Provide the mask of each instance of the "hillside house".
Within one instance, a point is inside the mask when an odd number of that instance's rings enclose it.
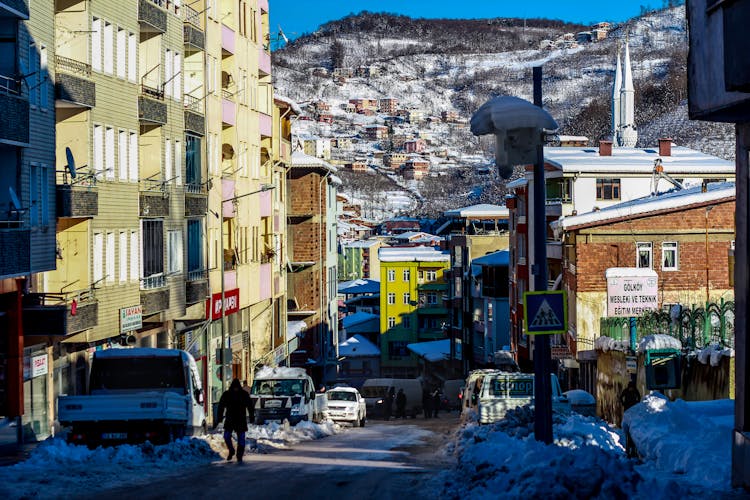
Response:
[[[354,99],[349,99],[349,103],[355,106],[355,111],[358,113],[362,112],[363,110],[378,111],[378,99],[362,98],[352,98]]]
[[[405,142],[403,146],[405,153],[409,154],[412,153],[424,153],[426,146],[426,140],[419,138],[413,139]]]
[[[412,108],[407,111],[407,119],[409,123],[414,124],[418,124],[424,121],[425,117],[425,111],[421,109]]]
[[[375,78],[380,76],[380,71],[379,67],[375,66],[358,66],[355,71],[355,76],[365,78]]]
[[[335,137],[330,139],[331,147],[334,148],[348,151],[353,149],[354,143],[354,138],[350,137]]]
[[[330,113],[325,112],[321,113],[316,114],[316,121],[320,122],[321,123],[326,123],[330,124],[333,123],[334,119],[333,115]]]
[[[304,134],[297,136],[297,143],[300,149],[307,155],[326,160],[331,159],[331,148],[329,139],[307,134]]]
[[[387,168],[394,170],[400,169],[406,162],[409,157],[406,153],[388,153],[383,156],[383,165]]]
[[[334,68],[332,75],[335,78],[350,78],[354,77],[354,70],[351,68]]]
[[[407,180],[421,180],[429,174],[430,168],[430,162],[427,160],[418,156],[412,156],[406,161],[402,167],[402,176]]]
[[[367,172],[369,169],[366,162],[362,161],[353,161],[355,162],[346,163],[345,166],[346,169],[356,172]]]
[[[370,140],[380,140],[386,138],[388,135],[388,128],[382,125],[372,124],[370,125],[366,125],[362,130],[362,134],[363,138]]]
[[[394,98],[384,98],[379,100],[379,113],[391,115],[395,114],[398,108],[398,100]]]
[[[441,112],[441,117],[440,117],[443,122],[450,123],[457,122],[459,118],[459,116],[457,112],[450,110],[445,110]]]
[[[384,221],[381,226],[381,234],[386,235],[392,235],[399,234],[410,231],[420,231],[420,223],[418,219],[406,217],[398,217]]]
[[[346,102],[348,103],[343,103],[338,107],[348,113],[354,113],[356,112],[356,108],[354,104],[350,103]]]

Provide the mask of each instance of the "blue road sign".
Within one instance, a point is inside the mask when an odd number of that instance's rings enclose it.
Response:
[[[526,328],[526,333],[530,335],[539,334],[563,334],[567,332],[568,323],[567,318],[566,294],[565,291],[541,291],[539,292],[526,292],[523,297],[524,307],[524,321]]]

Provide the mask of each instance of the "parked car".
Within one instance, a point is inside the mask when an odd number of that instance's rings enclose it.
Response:
[[[367,379],[363,384],[361,392],[366,401],[367,415],[384,417],[384,401],[392,388],[394,395],[397,394],[399,389],[403,389],[406,399],[405,413],[413,418],[422,411],[422,385],[420,380],[416,379],[402,379],[380,378],[376,379]],[[395,399],[392,408],[392,414],[395,414]]]
[[[301,421],[316,421],[322,412],[317,409],[317,401],[312,378],[301,368],[294,368],[280,367],[278,368],[264,368],[259,371],[255,378],[251,387],[251,399],[254,405],[255,417],[255,423],[261,425],[268,421],[280,421],[287,420],[290,424],[295,425]]]
[[[67,441],[93,447],[104,444],[135,443],[148,440],[157,443],[166,443],[183,436],[204,433],[206,428],[201,379],[195,361],[189,353],[175,349],[134,348],[130,349],[111,349],[95,352],[92,361],[88,395],[60,396],[58,400],[58,418],[61,425],[70,428]]]
[[[498,372],[485,375],[478,396],[477,412],[479,422],[483,424],[492,423],[503,419],[508,410],[534,402],[534,374]],[[555,374],[551,374],[552,404],[554,410],[568,413],[571,409],[566,397],[562,394],[559,382]]]
[[[462,398],[461,395],[463,386],[465,381],[461,379],[444,380],[442,391],[443,395],[443,410],[451,411],[454,410],[460,410]]]
[[[327,406],[325,413],[328,418],[336,422],[344,422],[349,423],[355,426],[364,427],[367,413],[365,400],[356,388],[350,387],[335,387],[326,392]]]

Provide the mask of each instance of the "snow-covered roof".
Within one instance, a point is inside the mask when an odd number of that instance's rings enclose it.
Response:
[[[664,210],[678,210],[683,207],[729,199],[735,197],[735,183],[730,181],[725,183],[708,183],[706,192],[702,192],[702,187],[698,186],[686,189],[667,192],[652,196],[632,200],[575,216],[567,216],[551,224],[553,228],[560,226],[564,229],[603,222],[609,220],[622,218]]]
[[[669,335],[659,334],[645,336],[639,343],[637,352],[642,353],[648,350],[663,349],[674,349],[678,351],[682,349],[682,345],[679,339],[676,338]]]
[[[381,243],[381,241],[376,239],[370,240],[359,240],[348,243],[343,246],[351,248],[369,248],[376,245]],[[371,230],[371,228],[367,226],[358,226],[366,229]]]
[[[432,247],[390,247],[379,249],[379,258],[381,262],[408,262],[412,261],[419,262],[425,262],[429,261],[440,262],[448,262],[450,259],[450,252],[436,249]]]
[[[449,359],[450,355],[450,339],[445,339],[441,340],[415,343],[407,344],[408,349],[418,356],[430,362],[437,362]]]
[[[467,207],[445,211],[444,215],[448,217],[453,217],[476,218],[480,217],[495,218],[505,218],[509,217],[509,211],[505,206],[489,204],[478,204]]]
[[[381,282],[369,279],[358,279],[340,283],[338,287],[338,292],[345,295],[369,293],[376,293],[380,291],[380,283]]]
[[[411,241],[419,239],[420,240],[429,240],[442,239],[438,236],[432,235],[428,233],[424,232],[416,231],[409,231],[392,236],[393,239],[400,240],[407,240]]]
[[[345,316],[342,320],[342,325],[344,329],[366,322],[379,319],[378,315],[373,314],[361,311],[359,311],[352,314]]]
[[[363,356],[380,356],[380,349],[374,344],[362,335],[357,334],[339,344],[339,355],[348,357]]]
[[[285,104],[292,109],[293,112],[298,115],[302,114],[302,110],[298,104],[294,101],[284,96],[278,94],[274,94],[274,100]]]
[[[297,336],[300,333],[304,332],[307,328],[307,324],[303,321],[287,321],[287,333],[286,337],[287,341],[291,340]]]
[[[255,380],[289,379],[294,379],[307,378],[308,376],[305,369],[297,367],[275,367],[263,366],[255,375]]]
[[[622,147],[612,148],[612,156],[600,156],[598,147],[544,147],[544,154],[546,162],[566,172],[599,173],[623,173],[652,174],[654,166],[654,160],[660,158],[666,174],[672,175],[691,174],[714,174],[735,176],[735,163],[682,146],[672,146],[670,156],[660,156],[658,147],[652,148],[632,148]]]
[[[330,177],[329,175],[329,182],[333,185],[337,186],[341,186],[343,183],[343,182],[339,177],[335,175],[331,175]]]
[[[305,167],[322,168],[330,172],[335,172],[338,170],[329,163],[319,158],[308,155],[301,151],[298,150],[293,152],[292,157],[292,167]]]
[[[506,186],[507,188],[512,190],[517,188],[526,186],[528,185],[528,181],[526,178],[522,177],[523,178],[516,179],[507,183]]]
[[[509,266],[509,250],[500,250],[483,256],[478,258],[473,259],[471,263],[472,265],[497,266]]]

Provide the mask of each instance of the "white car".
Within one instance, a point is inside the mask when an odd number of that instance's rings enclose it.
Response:
[[[326,392],[327,402],[327,417],[336,422],[345,422],[350,423],[355,426],[364,427],[366,419],[366,407],[365,400],[356,388],[348,387],[336,387]]]

